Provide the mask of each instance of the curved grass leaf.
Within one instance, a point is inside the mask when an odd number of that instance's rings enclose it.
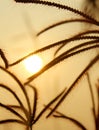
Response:
[[[42,48],[41,48],[33,52],[30,53],[24,57],[16,61],[14,63],[11,64],[9,64],[9,67],[16,65],[24,60],[30,56],[34,55],[34,54],[41,53],[41,52],[46,51],[54,47],[60,46],[59,45],[63,44],[64,47],[64,44],[68,43],[68,42],[75,41],[76,39],[80,40],[81,38],[79,38],[80,36],[86,35],[86,34],[94,34],[95,33],[95,34],[99,34],[99,30],[89,30],[89,31],[84,31],[84,32],[81,32],[75,35],[72,37],[57,42],[55,43],[53,43],[49,45]],[[79,37],[77,38],[77,37]],[[82,38],[82,39],[84,39]],[[85,39],[86,39],[86,38]]]
[[[76,19],[78,18],[75,19],[65,20],[55,23],[51,25],[50,25],[44,29],[37,33],[37,37],[38,36],[46,32],[46,31],[50,31],[49,30],[61,25],[73,22],[74,24],[74,22],[78,22],[82,23],[83,22],[93,24],[97,26],[96,24],[89,20],[83,19]]]
[[[61,93],[56,96],[58,97],[56,97],[44,107],[44,109],[40,112],[32,123],[33,124],[35,124],[40,118],[49,108],[49,107],[57,101],[61,96],[61,94],[62,96],[65,91],[66,91],[66,87]]]
[[[60,46],[55,52],[54,55],[55,57],[57,53],[65,46],[69,43],[73,42],[74,41],[88,40],[91,40],[96,39],[96,43],[99,39],[99,36],[83,36],[79,37],[75,37],[71,39],[72,40],[68,42],[68,41]],[[92,42],[94,41],[87,41],[89,42],[85,42],[85,46]],[[79,46],[82,44],[78,45]]]
[[[17,84],[18,84],[22,91],[26,99],[29,110],[29,113],[31,113],[31,109],[30,105],[29,98],[25,89],[23,85],[19,79],[12,73],[6,69],[1,66],[0,65],[0,69],[7,73],[8,75],[9,73],[10,78],[11,76],[13,80],[14,79]]]
[[[47,70],[49,69],[55,65],[65,60],[66,59],[78,54],[79,54],[92,49],[99,48],[99,45],[95,45],[81,49],[78,50],[69,54],[66,53],[65,55],[65,52],[58,56],[53,60],[46,65],[37,73],[30,77],[29,77],[27,82],[24,83],[27,84],[34,80],[36,78]],[[95,40],[94,43],[96,42]],[[99,42],[99,41],[98,40],[98,42]],[[75,47],[74,46],[74,48],[75,48]]]
[[[38,95],[37,90],[33,85],[28,84],[29,87],[31,87],[34,93],[34,97],[33,100],[34,98],[33,108],[33,112],[31,114],[31,124],[35,119],[37,108],[37,99]]]
[[[5,64],[5,68],[8,68],[9,64],[8,65],[8,61],[3,51],[1,50],[3,49],[0,49],[0,53],[1,57]]]
[[[8,119],[4,120],[0,120],[0,124],[4,124],[11,123],[19,123],[23,125],[26,125],[23,121],[15,119]]]
[[[91,21],[97,25],[99,26],[99,22],[90,16],[78,10],[73,8],[66,5],[59,4],[55,2],[51,2],[42,0],[14,0],[19,3],[19,2],[22,3],[27,3],[25,4],[29,3],[36,4],[46,5],[44,6],[54,7],[60,9],[69,11],[81,16]]]
[[[52,116],[52,114],[60,105],[66,98],[66,96],[68,96],[73,89],[77,83],[82,77],[85,73],[89,71],[89,70],[93,65],[99,61],[99,55],[98,55],[92,60],[91,61],[79,75],[72,84],[66,92],[65,94],[64,92],[64,94],[61,98],[60,100],[53,109],[47,116],[48,118],[51,114]]]
[[[20,119],[24,121],[24,123],[27,123],[27,121],[17,112],[11,108],[2,103],[0,103],[0,107],[4,108],[15,115],[16,116],[20,118]]]
[[[19,104],[21,108],[26,116],[27,118],[28,116],[28,115],[27,111],[24,106],[20,99],[19,98],[14,91],[7,86],[3,84],[0,84],[0,88],[1,87],[5,89],[11,93],[15,98]]]
[[[62,113],[58,111],[56,111],[53,113],[53,117],[58,118],[65,119],[70,121],[83,130],[87,130],[84,125],[77,120]],[[54,109],[50,108],[48,109],[52,110]]]

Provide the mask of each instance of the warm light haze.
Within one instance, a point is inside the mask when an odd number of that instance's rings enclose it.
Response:
[[[34,55],[30,57],[25,60],[24,61],[24,65],[26,69],[29,73],[35,74],[37,72],[42,68],[43,64],[43,62],[41,58],[39,57],[41,56],[35,55]]]

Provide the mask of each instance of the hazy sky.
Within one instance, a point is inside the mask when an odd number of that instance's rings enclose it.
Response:
[[[76,31],[79,32],[79,30],[83,29],[84,25],[77,24],[68,26],[69,25],[63,25],[49,31],[37,37],[36,36],[37,33],[44,28],[58,21],[63,20],[67,18],[72,18],[72,13],[69,13],[63,10],[61,11],[55,8],[46,7],[42,6],[29,4],[29,5],[18,4],[16,3],[12,0],[0,0],[0,47],[5,53],[5,54],[9,61],[11,63],[18,59],[35,50],[44,46],[58,41],[66,38],[76,32]],[[68,87],[73,82],[75,78],[84,67],[90,60],[91,58],[95,56],[96,52],[94,51],[93,53],[89,53],[67,60],[64,65],[64,63],[61,63],[59,67],[57,64],[56,68],[53,68],[40,77],[33,83],[37,86],[40,96],[41,100],[40,98],[42,104],[46,103],[48,103],[46,102],[53,98],[50,98],[62,91],[64,87]],[[84,105],[89,106],[87,107],[91,106],[90,100],[90,96],[86,99],[86,96],[82,96],[88,93],[90,95],[87,86],[86,78],[84,78],[81,83],[81,89],[76,89],[78,93],[75,96],[75,93],[72,94],[70,100],[68,97],[68,103],[64,103],[64,105],[58,110],[62,110],[66,113],[69,109],[70,111],[70,116],[75,115],[75,112],[78,119],[82,119],[80,120],[87,125],[90,130],[93,130],[94,126],[89,123],[94,119],[90,118],[86,119],[88,118],[86,117],[90,115],[89,109],[82,109],[85,107]],[[15,73],[20,79],[21,77],[23,81],[29,76],[29,74],[23,75],[23,73],[26,73],[21,64],[19,64],[18,67],[11,68],[11,71]],[[54,50],[49,50],[49,53],[45,52],[42,56],[44,60],[45,63],[48,62],[53,55]],[[68,4],[72,6],[73,7],[80,8],[80,2],[84,0],[69,0]],[[55,125],[53,122],[49,130],[53,129],[56,125],[59,129],[57,130],[62,130],[62,125],[64,125],[64,122],[62,123],[55,121]],[[35,125],[35,130],[39,130],[48,127],[48,123],[44,128],[44,122],[40,121],[42,122],[36,127]],[[62,3],[67,3],[67,0],[56,0],[57,2]],[[94,70],[95,74],[92,77],[93,80],[98,74],[96,74],[96,69]],[[66,127],[64,126],[64,129],[68,128],[72,128],[69,123]],[[63,107],[68,104],[66,111]],[[78,130],[75,126],[73,130]],[[77,102],[78,106],[74,104]],[[87,112],[86,116],[83,114]],[[65,48],[61,51],[63,51],[67,48]],[[85,102],[85,104],[82,104],[82,102]],[[2,72],[0,75],[2,76]],[[82,113],[81,115],[80,117],[80,113]],[[74,109],[74,111],[71,110]]]
[[[66,26],[59,27],[53,30],[51,30],[46,33],[45,34],[38,37],[36,37],[36,34],[41,30],[49,25],[53,24],[54,23],[63,19],[63,20],[67,18],[72,17],[71,13],[67,13],[65,10],[61,11],[55,8],[46,7],[33,4],[23,5],[25,4],[18,4],[16,3],[12,0],[1,0],[0,3],[0,17],[1,15],[0,24],[0,30],[1,28],[0,35],[0,48],[1,48],[5,51],[7,56],[11,63],[12,62],[17,58],[18,59],[27,54],[31,51],[35,51],[34,50],[39,48],[57,41],[63,39],[67,36],[71,35],[70,26]],[[78,4],[74,4],[76,3],[76,1],[71,3],[72,2],[68,2],[68,4],[73,6],[79,8],[81,0],[79,0],[79,4],[77,1]],[[78,26],[75,28],[72,28],[72,33],[74,30],[74,33],[76,28],[77,31]],[[64,2],[64,0],[59,1],[59,0],[56,1],[63,4]],[[59,30],[60,33],[55,33]],[[13,57],[12,55],[13,53]]]

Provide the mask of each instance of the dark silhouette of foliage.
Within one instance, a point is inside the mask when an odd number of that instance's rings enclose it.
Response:
[[[18,105],[10,104],[5,104],[1,102],[0,103],[0,108],[7,109],[5,110],[12,114],[19,119],[14,119],[12,118],[8,119],[0,120],[0,124],[14,123],[18,123],[22,125],[26,126],[26,130],[32,130],[33,125],[37,123],[44,114],[46,113],[46,119],[48,119],[52,117],[60,119],[65,119],[70,121],[83,130],[87,130],[87,126],[84,126],[81,122],[58,111],[57,109],[63,102],[71,94],[72,90],[76,88],[77,86],[76,84],[81,81],[81,80],[85,74],[86,75],[91,95],[92,103],[93,107],[92,110],[92,114],[94,118],[95,130],[99,130],[99,78],[97,78],[96,88],[97,92],[98,108],[98,110],[96,114],[95,107],[95,101],[89,73],[91,68],[99,61],[99,56],[98,52],[97,54],[84,68],[82,72],[76,77],[75,78],[74,82],[67,88],[69,89],[66,88],[46,104],[43,104],[44,108],[37,114],[38,95],[38,91],[36,87],[31,84],[32,81],[38,77],[43,73],[49,69],[50,69],[61,62],[65,62],[67,59],[77,55],[83,54],[85,52],[92,51],[98,48],[99,48],[99,30],[93,29],[85,31],[79,33],[73,34],[73,36],[67,38],[59,41],[55,43],[48,43],[50,44],[33,52],[12,63],[8,63],[8,60],[5,55],[1,48],[0,52],[2,60],[4,61],[5,67],[0,66],[0,70],[1,70],[6,73],[15,81],[22,92],[25,98],[27,105],[28,106],[26,106],[14,90],[9,86],[1,82],[0,84],[0,88],[4,89],[12,95],[18,103]],[[17,65],[25,59],[33,54],[42,53],[50,49],[54,48],[55,47],[57,48],[53,56],[54,58],[48,63],[38,72],[27,78],[29,79],[23,83],[21,82],[18,77],[9,71],[8,68]],[[67,5],[63,5],[55,2],[44,1],[42,0],[15,0],[15,2],[20,3],[29,4],[27,3],[35,4],[39,4],[42,6],[49,6],[53,8],[58,8],[58,9],[72,12],[73,14],[77,14],[77,18],[62,20],[52,24],[45,28],[39,32],[38,32],[36,36],[39,37],[40,35],[45,33],[51,29],[53,29],[58,26],[65,24],[77,22],[82,22],[87,24],[94,25],[97,27],[99,26],[99,22],[97,20],[90,16],[85,12],[80,11]],[[65,51],[60,54],[58,52],[68,44],[71,44],[79,40],[79,44],[72,47]],[[30,97],[27,91],[26,87],[31,88],[33,92],[33,106],[31,107]],[[20,114],[19,110],[23,113],[25,114],[23,115]],[[94,3],[96,1],[92,1],[94,5]]]

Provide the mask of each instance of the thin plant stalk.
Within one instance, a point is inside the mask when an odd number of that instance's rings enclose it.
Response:
[[[53,109],[48,115],[47,117],[48,117],[53,114],[53,113],[60,105],[64,100],[65,98],[66,100],[66,96],[70,94],[70,93],[73,89],[77,83],[82,77],[85,73],[89,71],[89,70],[93,65],[99,61],[99,55],[98,55],[92,60],[91,61],[79,75],[72,84],[66,92],[61,98],[60,100]]]
[[[37,77],[43,73],[45,73],[43,72],[49,69],[62,61],[66,60],[66,59],[71,57],[75,55],[77,55],[84,52],[95,48],[99,48],[99,45],[92,45],[94,46],[87,47],[76,51],[69,54],[64,55],[66,54],[64,53],[63,53],[55,58],[55,59],[50,62],[42,68],[39,72],[28,78],[28,81],[24,83],[26,84],[30,83],[32,81]]]
[[[77,22],[83,23],[81,22],[85,23],[84,22],[86,23],[93,24],[97,26],[96,24],[89,20],[83,19],[76,19],[78,18],[75,19],[65,20],[55,23],[51,25],[50,25],[39,32],[38,31],[37,36],[39,36],[47,31],[49,31],[49,30],[61,25],[69,23],[70,23],[74,22],[72,23]]]
[[[9,64],[7,59],[2,49],[0,49],[0,53],[1,57],[5,64],[5,68],[8,68]]]
[[[80,37],[87,34],[96,33],[94,34],[99,34],[99,31],[97,30],[88,30],[90,31],[85,31],[77,34],[70,38],[59,41],[55,43],[53,43],[49,45],[39,49],[35,51],[30,53],[26,56],[18,60],[11,64],[9,64],[9,67],[16,65],[24,60],[30,56],[31,56],[38,53],[43,53],[41,52],[46,51],[54,47],[56,47],[62,44],[63,44],[63,46],[67,44],[69,42],[74,41],[78,39],[78,40],[83,39],[85,39],[82,37]],[[85,38],[86,39],[86,36]],[[91,38],[91,37],[90,36],[90,38]],[[54,55],[55,55],[55,54],[54,53]]]
[[[35,4],[39,4],[51,7],[54,7],[60,9],[69,11],[73,13],[81,16],[91,21],[97,25],[99,26],[99,22],[90,16],[78,10],[73,8],[66,5],[59,4],[54,2],[52,2],[41,0],[15,0],[15,2],[22,3],[26,4],[24,3],[29,4],[27,3]]]
[[[8,76],[10,76],[14,79],[21,89],[26,99],[29,110],[29,113],[31,113],[30,102],[29,103],[29,98],[25,89],[23,85],[19,79],[12,73],[6,69],[1,66],[0,67],[1,71],[2,70],[8,74],[10,75]]]
[[[0,88],[1,87],[5,89],[11,93],[15,98],[19,104],[24,113],[27,118],[28,116],[28,114],[26,109],[21,101],[14,91],[7,86],[3,84],[0,84]]]
[[[70,121],[76,125],[83,130],[87,130],[83,124],[75,119],[64,114],[58,111],[55,111],[52,116],[59,119],[60,118],[61,119],[65,119]],[[53,110],[53,108],[49,107],[50,110]],[[45,106],[46,106],[46,105],[45,104]]]

